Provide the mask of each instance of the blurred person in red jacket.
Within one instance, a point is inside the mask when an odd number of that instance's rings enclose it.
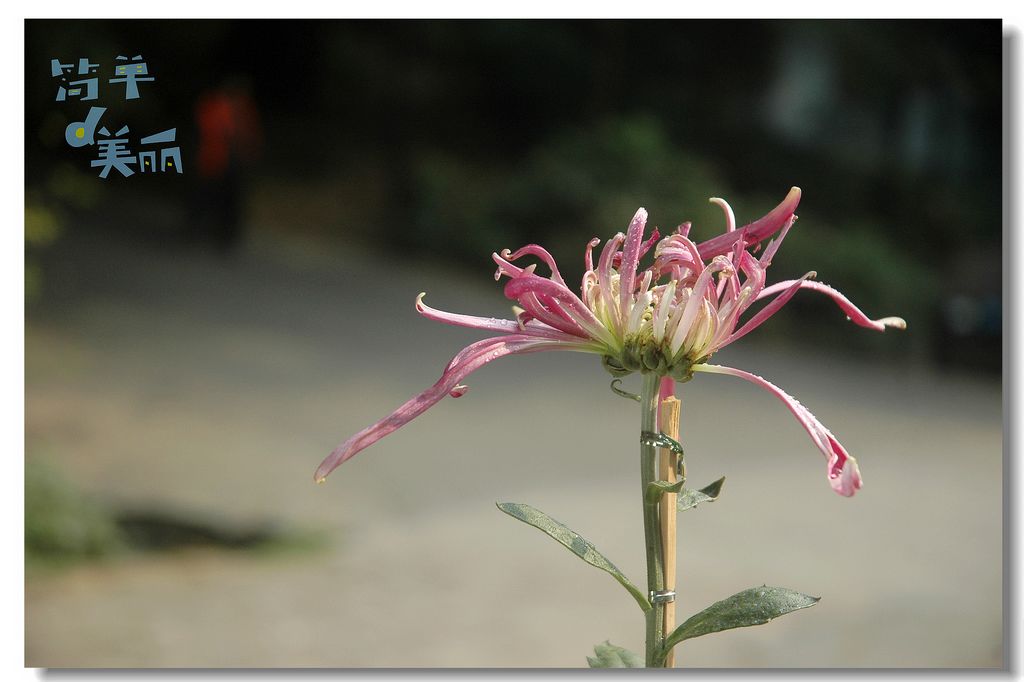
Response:
[[[194,108],[198,132],[197,171],[198,179],[197,193],[194,209],[194,227],[213,243],[218,250],[225,255],[236,248],[242,236],[244,216],[244,170],[259,158],[262,148],[262,130],[258,110],[251,96],[248,81],[240,77],[230,77],[220,86],[201,95]]]

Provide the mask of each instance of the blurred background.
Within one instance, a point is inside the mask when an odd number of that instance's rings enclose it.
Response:
[[[613,581],[492,507],[496,499],[538,506],[590,539],[638,582],[643,574],[633,403],[615,397],[596,357],[551,353],[504,360],[474,374],[467,397],[444,402],[314,487],[311,471],[334,445],[432,383],[452,354],[480,335],[419,319],[412,306],[417,292],[442,310],[507,317],[510,305],[492,279],[490,252],[535,241],[553,251],[567,280],[580,280],[585,241],[623,230],[639,205],[664,234],[686,219],[700,240],[723,230],[722,214],[706,198],[727,197],[742,224],[764,215],[794,184],[804,189],[799,222],[773,263],[769,282],[816,271],[873,317],[901,315],[909,330],[878,334],[854,326],[826,299],[802,292],[765,326],[717,359],[768,377],[809,406],[859,459],[866,487],[849,501],[830,492],[818,452],[780,403],[747,383],[707,374],[682,387],[684,444],[693,483],[728,477],[721,499],[680,517],[679,619],[753,584],[776,584],[823,596],[820,605],[769,625],[691,640],[679,648],[679,665],[718,667],[989,667],[1002,665],[1001,168],[1001,26],[991,21],[26,21],[26,665],[43,667],[250,666],[580,666],[598,641],[642,650],[643,618]],[[175,127],[183,170],[98,176],[98,146],[70,147],[64,133],[94,106],[105,108],[101,124],[137,154],[141,138]],[[50,60],[73,65],[68,80],[98,78],[97,100],[58,96]],[[139,98],[127,100],[113,69],[138,55],[153,80],[138,82]],[[98,72],[78,76],[82,57]]]

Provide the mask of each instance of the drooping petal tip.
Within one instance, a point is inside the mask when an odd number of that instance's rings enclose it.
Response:
[[[822,454],[826,457],[828,482],[834,491],[846,497],[852,496],[862,485],[862,480],[856,460],[850,456],[842,445],[826,427],[808,410],[801,403],[777,386],[757,375],[733,367],[705,364],[699,364],[692,368],[696,371],[730,375],[744,379],[768,391],[781,400],[809,435]]]
[[[902,318],[894,316],[890,317],[882,318],[876,321],[884,327],[891,327],[896,329],[905,330],[907,327],[907,322]]]
[[[446,396],[457,397],[465,392],[466,387],[462,382],[468,375],[492,361],[503,356],[561,345],[557,343],[514,334],[486,339],[471,344],[457,354],[445,369],[442,375],[434,385],[412,398],[388,415],[355,434],[335,448],[319,465],[314,475],[314,481],[322,482],[333,470],[358,453],[406,424],[440,401]]]
[[[849,497],[853,496],[857,490],[861,488],[863,484],[862,478],[856,460],[847,454],[839,472],[831,472],[835,464],[830,464],[830,485],[834,491],[844,496]],[[836,465],[840,458],[836,455]]]
[[[476,370],[501,357],[514,354],[536,352],[546,350],[566,350],[589,351],[587,343],[566,339],[543,338],[525,334],[509,334],[474,342],[455,355],[446,367],[442,375],[434,385],[410,399],[390,414],[358,432],[339,445],[321,462],[314,475],[315,482],[322,482],[336,468],[366,448],[408,423],[447,396],[458,397],[464,394],[468,387],[462,381]]]
[[[788,291],[794,286],[804,289],[808,289],[828,296],[846,315],[848,320],[859,326],[879,331],[883,331],[888,327],[904,330],[907,326],[904,319],[896,316],[887,317],[874,320],[869,318],[847,298],[843,294],[832,287],[820,282],[812,281],[806,276],[802,280],[787,280],[778,282],[761,290],[757,296],[757,300],[783,292],[787,292],[786,296],[791,296],[796,291]]]

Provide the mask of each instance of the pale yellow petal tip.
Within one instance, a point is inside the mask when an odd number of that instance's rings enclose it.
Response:
[[[324,476],[320,476],[314,479],[317,485],[324,484],[328,477]]]
[[[885,326],[903,330],[907,329],[907,323],[903,318],[897,317],[887,317],[878,321]]]

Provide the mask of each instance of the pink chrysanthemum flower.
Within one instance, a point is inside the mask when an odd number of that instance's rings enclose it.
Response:
[[[586,268],[579,297],[567,287],[551,254],[537,244],[492,255],[498,267],[495,278],[507,277],[505,295],[516,302],[514,320],[477,317],[440,311],[423,304],[423,293],[416,298],[416,308],[425,318],[502,334],[468,345],[451,360],[436,384],[338,446],[317,469],[315,479],[322,482],[331,471],[363,449],[412,420],[447,395],[459,398],[467,389],[461,382],[473,371],[504,355],[551,350],[570,350],[599,354],[606,369],[616,376],[649,371],[675,381],[689,381],[695,371],[730,374],[761,386],[783,401],[827,459],[827,477],[834,491],[850,497],[862,484],[857,464],[827,428],[794,398],[761,377],[742,370],[706,363],[716,351],[749,333],[775,314],[799,289],[810,289],[829,296],[855,324],[880,331],[887,327],[906,328],[900,317],[871,320],[839,292],[813,280],[814,271],[796,279],[765,286],[766,270],[795,220],[801,191],[794,187],[779,205],[762,218],[737,229],[732,209],[723,199],[710,199],[725,211],[726,232],[699,244],[689,239],[689,222],[661,241],[656,228],[646,242],[643,237],[648,212],[638,209],[625,234],[618,233],[604,245],[595,268],[592,250],[601,240],[591,239],[585,250]],[[551,270],[547,278],[536,274],[536,263],[521,268],[513,263],[525,256],[534,256]],[[740,318],[754,303],[768,298],[769,302],[740,325]],[[639,261],[654,246],[654,262],[640,271]],[[777,233],[758,258],[753,255],[764,240]]]

